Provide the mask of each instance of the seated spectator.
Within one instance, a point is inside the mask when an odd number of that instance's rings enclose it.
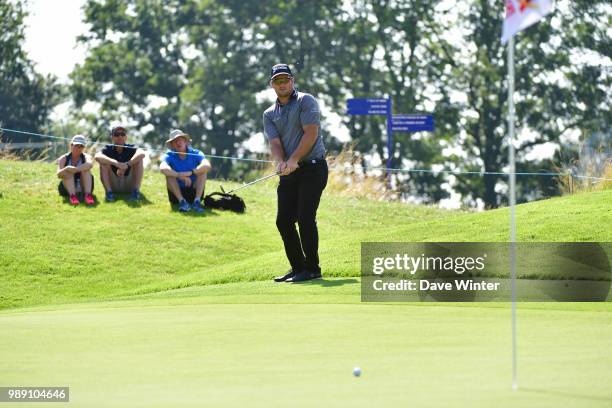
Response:
[[[130,193],[130,200],[138,200],[141,198],[140,189],[144,172],[143,160],[146,152],[132,144],[127,144],[127,133],[124,126],[114,126],[111,131],[111,136],[112,144],[106,145],[103,150],[95,155],[95,159],[100,165],[100,178],[106,192],[105,197],[108,202],[115,201],[114,193]]]
[[[90,171],[93,166],[92,157],[83,151],[87,142],[85,137],[81,135],[77,135],[72,138],[70,146],[70,152],[65,155],[60,157],[57,161],[58,166],[57,175],[61,180],[58,186],[59,194],[65,197],[69,197],[70,204],[77,206],[80,202],[77,193],[84,195],[84,200],[87,205],[91,205],[96,204],[92,195],[94,184],[93,176]]]
[[[208,171],[211,169],[211,165],[202,152],[189,146],[190,141],[190,137],[180,130],[173,130],[170,134],[166,142],[171,149],[161,158],[160,170],[166,177],[169,201],[173,204],[179,203],[179,211],[183,212],[187,212],[191,209],[197,212],[202,212],[201,200],[204,194],[206,180]]]

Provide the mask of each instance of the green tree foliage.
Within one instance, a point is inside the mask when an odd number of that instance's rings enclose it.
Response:
[[[433,23],[435,2],[421,0],[401,1],[378,0],[361,0],[346,2],[329,0],[312,2],[288,1],[283,3],[282,14],[268,17],[268,36],[276,45],[270,50],[274,60],[296,61],[299,68],[298,83],[304,83],[307,91],[314,93],[336,112],[343,113],[346,108],[346,99],[352,97],[392,97],[394,105],[394,113],[410,113],[426,110],[426,104],[435,100],[426,91],[427,84],[434,81],[437,68],[426,57],[431,40],[428,25]],[[354,144],[363,165],[368,165],[366,158],[374,157],[383,162],[388,158],[386,123],[385,117],[359,116],[345,116],[344,124],[349,128]],[[393,167],[405,167],[409,163],[417,168],[430,167],[430,163],[441,160],[441,147],[434,135],[421,134],[417,141],[406,134],[396,134],[392,162]],[[440,188],[442,177],[424,173],[416,173],[410,176],[400,173],[395,176],[399,188],[428,201],[436,201],[446,196],[446,192]]]
[[[227,156],[236,156],[239,152],[241,144],[259,130],[262,107],[257,104],[256,94],[266,86],[265,71],[261,65],[258,27],[260,20],[257,3],[234,1],[222,2],[197,2],[188,4],[183,11],[184,15],[182,23],[187,33],[191,56],[187,60],[186,81],[181,92],[181,106],[178,119],[191,134],[201,136],[209,151],[216,155]],[[230,171],[233,163],[228,160],[216,160],[214,166],[225,177]]]
[[[71,88],[76,105],[80,107],[91,101],[97,108],[95,114],[87,113],[83,115],[99,131],[92,136],[106,138],[108,133],[100,130],[108,130],[112,122],[127,121],[141,127],[152,125],[142,130],[145,140],[159,147],[167,130],[178,125],[177,113],[181,105],[181,92],[187,79],[183,63],[183,51],[184,41],[181,37],[179,13],[182,1],[137,1],[109,0],[104,2],[88,1],[85,7],[85,21],[91,25],[90,31],[79,40],[92,45],[89,55],[83,64],[77,66],[71,75],[73,83]]]
[[[58,98],[59,90],[52,77],[44,77],[35,71],[34,63],[29,59],[23,49],[24,35],[24,19],[26,15],[23,3],[2,1],[0,5],[0,127],[33,132],[41,132],[48,124],[48,117]],[[6,132],[0,136],[2,141],[29,141],[30,137],[18,134]]]
[[[610,16],[604,12],[606,1],[578,1],[571,5],[560,4],[554,13],[518,35],[516,47],[516,129],[531,131],[529,137],[520,139],[517,145],[518,171],[554,171],[550,163],[528,160],[526,156],[536,147],[548,142],[563,143],[563,136],[571,132],[577,132],[583,135],[606,128],[610,118],[609,101],[605,89],[609,89],[610,78],[597,63],[598,57],[609,55],[609,38],[604,34]],[[458,7],[457,19],[442,28],[447,31],[464,32],[447,52],[446,62],[453,68],[453,73],[445,79],[443,85],[446,90],[467,97],[455,104],[461,113],[457,126],[457,137],[455,145],[465,154],[451,161],[460,170],[497,172],[507,167],[507,61],[506,48],[501,46],[500,36],[503,14],[496,0],[475,0],[463,9]],[[469,203],[481,198],[487,207],[495,207],[506,201],[499,187],[505,184],[506,176],[488,175],[483,177],[461,176],[454,187]],[[518,177],[519,200],[534,198],[532,190],[543,181],[534,177]],[[578,64],[574,62],[587,54],[597,56]],[[550,183],[544,183],[544,190],[547,195],[552,191]],[[458,27],[454,21],[464,22]]]
[[[195,146],[215,155],[235,156],[243,142],[259,130],[261,113],[256,101],[256,93],[267,85],[258,52],[260,40],[257,30],[257,5],[235,1],[107,0],[102,2],[89,0],[85,8],[86,21],[92,24],[91,32],[80,40],[93,45],[90,56],[73,73],[73,90],[77,107],[92,101],[99,108],[96,114],[86,114],[87,119],[99,127],[108,128],[109,124],[118,120],[128,121],[153,147],[161,148],[169,130],[179,127],[191,135]],[[215,170],[227,177],[232,162],[221,160],[214,163]]]
[[[92,101],[100,110],[87,118],[94,126],[108,128],[110,122],[121,119],[132,121],[146,142],[160,148],[169,129],[179,126],[193,135],[195,145],[214,155],[234,156],[245,153],[244,142],[261,129],[261,113],[269,102],[261,95],[268,87],[267,74],[272,63],[285,62],[294,66],[298,88],[316,95],[328,108],[343,116],[363,165],[373,158],[383,162],[387,159],[385,119],[380,117],[349,117],[343,114],[347,97],[392,97],[395,113],[433,112],[437,128],[434,133],[394,134],[393,166],[408,169],[438,169],[499,172],[507,169],[506,122],[507,99],[506,54],[500,42],[503,8],[500,0],[474,0],[459,2],[420,0],[268,0],[257,2],[226,0],[88,0],[84,12],[92,30],[81,39],[91,47],[88,59],[74,70],[72,90],[78,107]],[[529,152],[545,142],[559,143],[569,133],[607,132],[610,121],[610,73],[590,60],[575,63],[581,55],[610,56],[610,40],[606,34],[610,18],[604,0],[580,0],[559,6],[553,15],[520,34],[516,49],[517,129],[530,131],[530,137],[521,139],[518,147],[518,168],[525,171],[551,170],[552,163],[529,159]],[[480,201],[490,208],[504,203],[505,176],[450,176],[445,173],[412,172],[395,174],[394,182],[406,195],[417,196],[423,201],[436,202],[448,196],[451,188],[460,193],[468,206]],[[538,187],[552,195],[551,179],[544,183],[539,178],[518,178],[521,199],[538,197],[531,192]],[[230,170],[229,160],[212,163],[226,176]],[[326,144],[334,150],[340,145],[327,133]]]
[[[435,133],[423,132],[417,135],[396,132],[393,136],[394,144],[392,148],[392,168],[427,169],[442,160],[442,142],[452,136],[445,125],[453,114],[451,106],[446,103],[447,96],[436,87],[443,73],[444,65],[436,55],[435,49],[443,45],[434,28],[439,13],[436,8],[440,2],[425,0],[407,0],[403,1],[381,0],[371,0],[363,3],[367,16],[372,15],[374,27],[372,41],[376,44],[382,60],[372,62],[382,68],[382,82],[385,93],[393,99],[393,114],[427,112],[433,113],[441,125]],[[441,188],[444,175],[425,172],[413,172],[408,175],[400,172],[396,177],[401,191],[408,195],[418,196],[422,200],[435,203],[449,194]]]

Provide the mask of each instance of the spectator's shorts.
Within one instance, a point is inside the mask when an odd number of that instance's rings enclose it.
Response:
[[[133,171],[131,171],[125,176],[119,176],[114,173],[111,170],[110,174],[110,178],[111,190],[115,193],[131,193],[133,188]]]

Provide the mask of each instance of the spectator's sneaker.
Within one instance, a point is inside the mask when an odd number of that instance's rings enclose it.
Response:
[[[179,211],[184,212],[189,212],[191,208],[188,202],[184,199],[179,203]]]
[[[115,199],[114,195],[112,191],[108,191],[107,193],[106,191],[105,200],[108,202],[114,202],[115,200]]]
[[[137,201],[141,199],[141,195],[139,191],[139,190],[136,189],[132,191],[130,198],[131,201]]]
[[[196,199],[193,203],[192,208],[196,213],[200,213],[204,212],[204,208],[201,205],[200,200]]]
[[[76,206],[80,204],[79,200],[76,195],[77,194],[74,194],[70,195],[70,204]]]
[[[94,205],[95,203],[95,201],[92,195],[90,194],[86,194],[84,200],[87,205]]]

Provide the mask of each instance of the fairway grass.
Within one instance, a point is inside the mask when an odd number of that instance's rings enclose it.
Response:
[[[519,391],[511,391],[510,311],[507,303],[473,304],[359,304],[358,284],[341,278],[324,289],[321,284],[291,285],[256,282],[219,285],[188,289],[127,300],[0,311],[0,326],[5,334],[0,339],[0,355],[4,356],[0,383],[10,385],[70,385],[71,403],[53,406],[102,407],[374,407],[416,406],[421,407],[608,407],[612,402],[612,354],[612,310],[607,303],[581,304],[521,303],[518,312]],[[364,373],[359,379],[352,376],[353,366],[361,367]]]

